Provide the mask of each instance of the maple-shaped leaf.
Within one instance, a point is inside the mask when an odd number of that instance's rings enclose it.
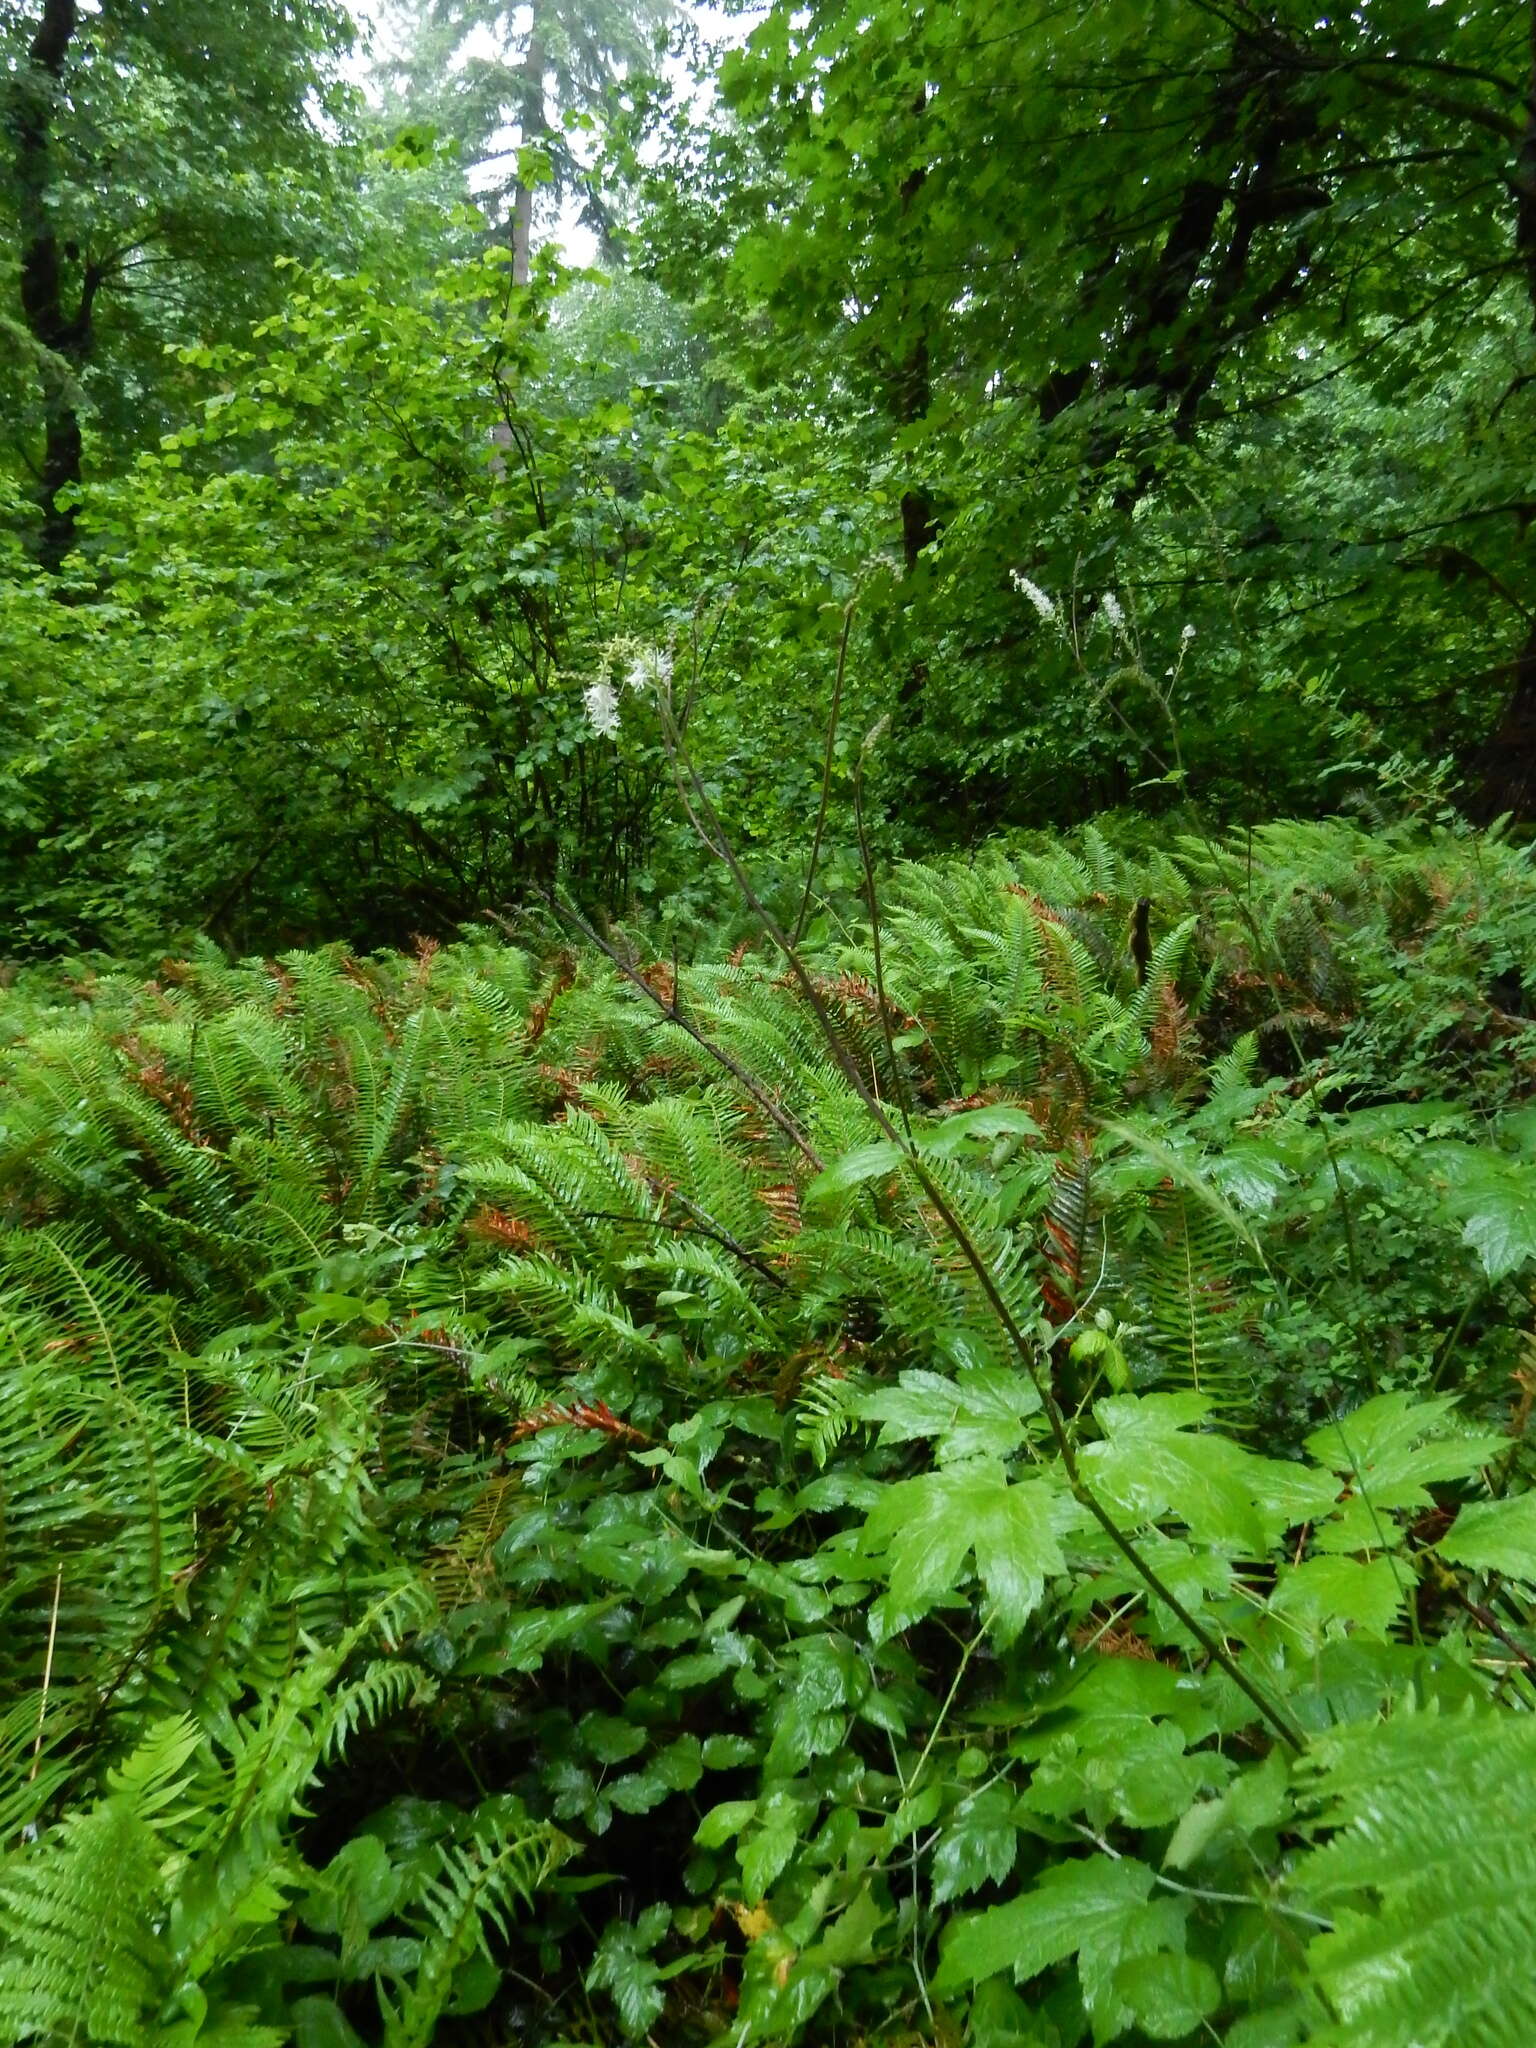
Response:
[[[974,1569],[982,1581],[994,1631],[1003,1642],[1013,1639],[1040,1601],[1047,1578],[1066,1569],[1056,1533],[1076,1517],[1075,1507],[1057,1484],[1041,1473],[1011,1483],[997,1458],[971,1458],[889,1487],[866,1523],[860,1545],[866,1554],[883,1560],[889,1589],[878,1615],[888,1634],[913,1623],[969,1577],[967,1561],[974,1553]]]
[[[860,1412],[865,1418],[882,1422],[880,1445],[920,1438],[935,1438],[940,1461],[979,1456],[1003,1457],[1019,1447],[1025,1438],[1021,1419],[1040,1410],[1040,1395],[1022,1372],[1005,1366],[984,1364],[965,1367],[954,1377],[919,1369],[902,1372],[897,1386],[880,1388],[861,1399]]]
[[[1313,1433],[1305,1442],[1309,1455],[1350,1479],[1353,1491],[1364,1497],[1372,1511],[1423,1508],[1432,1504],[1429,1486],[1468,1476],[1507,1446],[1508,1438],[1467,1429],[1456,1417],[1451,1397],[1421,1398],[1402,1391],[1380,1395]]]
[[[1195,1538],[1220,1548],[1262,1552],[1286,1529],[1325,1511],[1336,1498],[1337,1484],[1325,1475],[1300,1466],[1257,1456],[1228,1438],[1199,1430],[1212,1404],[1198,1393],[1112,1396],[1096,1404],[1095,1417],[1104,1433],[1102,1442],[1087,1446],[1080,1456],[1085,1475],[1103,1504],[1131,1525],[1170,1518],[1183,1522]]]

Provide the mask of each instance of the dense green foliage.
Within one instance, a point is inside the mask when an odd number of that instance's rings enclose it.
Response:
[[[1151,2048],[1526,2048],[1536,1996],[1536,1516],[1529,1428],[1536,1397],[1536,581],[1536,44],[1533,0],[1367,0],[1339,15],[1287,0],[721,0],[717,21],[659,0],[379,0],[359,26],[326,0],[12,0],[0,32],[0,2042],[48,2048]]]
[[[615,939],[616,955],[485,942],[361,960],[337,949],[232,965],[207,946],[154,976],[24,976],[1,1008],[6,1616],[0,1998],[8,2038],[136,2043],[878,2041],[1343,2043],[1517,2042],[1524,2020],[1536,1528],[1526,1505],[1533,1030],[1503,1006],[1536,922],[1528,861],[1494,839],[1324,825],[1138,853],[1099,836],[895,878],[875,963],[868,930],[812,933],[803,984],[760,951],[678,972]],[[837,1048],[912,1134],[882,1138]],[[1125,942],[1137,898],[1155,903],[1144,981]]]
[[[680,75],[692,26],[658,76],[644,69],[665,12],[651,7],[401,6],[379,32],[384,98],[364,119],[335,80],[345,25],[326,9],[215,11],[226,32],[205,47],[202,8],[158,8],[152,40],[114,0],[97,17],[41,0],[7,31],[5,218],[17,227],[8,326],[14,382],[0,645],[31,649],[7,664],[3,906],[18,955],[70,944],[139,951],[200,930],[240,945],[441,935],[559,867],[593,910],[682,903],[685,926],[721,909],[695,853],[665,830],[654,732],[636,711],[616,751],[583,752],[582,696],[652,649],[687,680],[691,748],[736,833],[777,852],[818,806],[831,700],[838,697],[828,839],[845,875],[857,736],[890,719],[865,792],[876,850],[907,855],[1129,804],[1245,820],[1336,809],[1397,755],[1484,816],[1529,817],[1536,795],[1536,669],[1528,448],[1536,393],[1536,155],[1522,9],[1387,2],[1335,18],[1298,6],[1118,5],[774,7],[724,54],[702,98]],[[584,280],[533,246],[536,185],[597,204],[606,248],[629,248],[629,277]]]
[[[1310,804],[1336,754],[1316,692],[1373,716],[1393,743],[1457,753],[1492,810],[1528,805],[1536,642],[1530,641],[1532,332],[1536,303],[1536,167],[1529,10],[1502,0],[1450,9],[1389,0],[1331,14],[1293,0],[1264,4],[873,4],[778,1],[720,70],[730,121],[674,119],[645,248],[656,272],[689,298],[752,380],[794,409],[827,415],[861,452],[906,570],[888,624],[903,812],[952,830],[952,811],[1019,819],[1122,800],[1167,743],[1159,707],[1110,675],[1086,697],[1073,658],[1010,601],[1010,568],[1071,605],[1077,637],[1092,642],[1111,593],[1163,647],[1189,622],[1217,644],[1175,690],[1190,771],[1223,803]],[[1499,755],[1478,756],[1515,692]]]
[[[334,248],[346,216],[338,170],[312,116],[342,111],[330,61],[351,37],[348,18],[331,0],[175,0],[147,8],[112,0],[84,10],[73,0],[42,0],[38,7],[8,5],[0,19],[0,293],[0,389],[6,420],[4,459],[35,475],[42,504],[37,549],[48,567],[58,569],[74,540],[73,501],[82,479],[85,416],[107,462],[149,442],[158,425],[183,414],[197,386],[165,362],[167,347],[212,332],[229,332],[274,302],[273,259],[284,250]]]

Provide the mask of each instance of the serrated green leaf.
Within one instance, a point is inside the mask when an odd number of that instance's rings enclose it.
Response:
[[[927,1612],[940,1598],[960,1585],[963,1566],[972,1552],[1000,1640],[1012,1640],[1041,1599],[1046,1578],[1066,1569],[1055,1530],[1066,1502],[1055,1480],[1040,1473],[1010,1484],[999,1461],[976,1458],[952,1464],[935,1473],[891,1486],[865,1525],[861,1543],[866,1554],[884,1559],[891,1607],[903,1626]]]
[[[1452,1526],[1435,1546],[1442,1557],[1469,1570],[1496,1571],[1507,1577],[1536,1583],[1536,1492],[1528,1492],[1503,1499],[1469,1504],[1461,1508]]]
[[[1017,1827],[1013,1817],[1014,1798],[1003,1788],[994,1785],[962,1801],[945,1823],[932,1855],[933,1900],[938,1904],[974,1891],[987,1882],[1002,1882],[1012,1870],[1017,1852]]]
[[[1147,1900],[1155,1883],[1152,1870],[1133,1859],[1096,1855],[1050,1868],[1030,1892],[1006,1904],[955,1920],[946,1936],[933,1987],[944,1995],[1005,1971],[1021,1982],[1123,1928]]]
[[[694,1841],[701,1847],[708,1849],[717,1848],[740,1833],[756,1812],[758,1802],[754,1799],[721,1802],[705,1814],[694,1834]]]
[[[1182,1521],[1199,1541],[1225,1549],[1261,1553],[1286,1529],[1327,1509],[1338,1489],[1325,1475],[1251,1454],[1226,1437],[1193,1429],[1210,1414],[1211,1404],[1203,1395],[1183,1394],[1111,1396],[1097,1403],[1094,1412],[1105,1437],[1080,1453],[1086,1477],[1106,1506],[1133,1525],[1169,1518]]]
[[[1275,1611],[1311,1619],[1326,1629],[1349,1626],[1386,1639],[1402,1613],[1412,1578],[1406,1567],[1388,1555],[1365,1561],[1345,1556],[1318,1555],[1299,1565],[1281,1567],[1272,1601]]]
[[[744,1893],[749,1903],[760,1900],[791,1860],[799,1843],[799,1836],[792,1822],[779,1821],[755,1834],[740,1847],[738,1854]]]
[[[1115,1988],[1139,2027],[1155,2040],[1179,2040],[1191,2032],[1221,2004],[1221,1990],[1213,1971],[1205,1963],[1188,1956],[1160,1953],[1135,1957],[1121,1963],[1115,1974]]]
[[[963,1369],[953,1378],[917,1368],[902,1372],[897,1386],[878,1389],[860,1399],[860,1414],[883,1424],[878,1441],[883,1444],[934,1437],[940,1461],[977,1456],[1006,1457],[1024,1442],[1023,1418],[1040,1410],[1039,1394],[1023,1374],[1004,1367],[980,1365]]]
[[[1401,1391],[1378,1396],[1310,1435],[1306,1446],[1312,1457],[1348,1478],[1373,1510],[1422,1508],[1432,1504],[1429,1486],[1472,1475],[1508,1441],[1490,1433],[1467,1431],[1456,1418],[1450,1397],[1421,1398]]]

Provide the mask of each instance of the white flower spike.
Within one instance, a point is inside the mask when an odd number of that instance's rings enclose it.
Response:
[[[620,729],[618,694],[610,684],[604,681],[596,681],[586,687],[583,698],[587,718],[594,733],[603,738],[616,739]]]
[[[1010,579],[1015,590],[1029,601],[1044,621],[1054,621],[1057,615],[1055,601],[1042,589],[1020,571],[1010,571]]]

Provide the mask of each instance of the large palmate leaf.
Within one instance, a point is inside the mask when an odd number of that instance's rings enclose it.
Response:
[[[890,1486],[863,1529],[862,1548],[880,1561],[889,1589],[879,1613],[886,1631],[906,1626],[952,1593],[964,1581],[966,1559],[972,1555],[992,1627],[1004,1642],[1015,1636],[1041,1600],[1047,1578],[1066,1569],[1057,1534],[1077,1512],[1059,1483],[1042,1474],[1010,1481],[997,1458],[971,1457],[946,1465],[942,1470]]]

